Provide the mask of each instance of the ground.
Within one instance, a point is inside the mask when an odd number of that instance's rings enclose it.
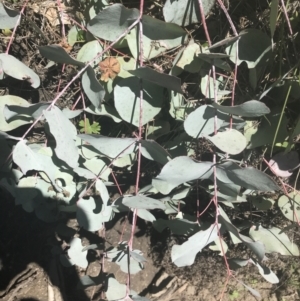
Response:
[[[91,287],[85,290],[76,289],[79,277],[85,275],[95,276],[99,274],[101,265],[99,260],[94,261],[84,270],[73,267],[66,268],[62,267],[57,256],[53,255],[53,248],[59,246],[62,242],[57,233],[58,225],[41,222],[32,214],[26,213],[21,207],[17,206],[2,192],[0,206],[0,224],[1,234],[0,241],[1,259],[0,282],[0,298],[4,301],[68,301],[100,300],[101,294],[101,287]],[[154,301],[169,301],[173,300],[192,301],[210,301],[219,300],[226,281],[226,271],[222,257],[207,250],[198,256],[194,266],[183,268],[176,268],[170,259],[170,239],[166,239],[166,234],[161,234],[142,224],[136,231],[134,243],[134,248],[141,250],[147,259],[144,270],[132,277],[132,289]],[[245,268],[237,272],[236,279],[243,281],[260,292],[264,301],[294,301],[299,300],[300,286],[300,263],[299,258],[286,257],[275,254],[271,254],[268,264],[279,277],[281,282],[277,285],[271,285],[260,276],[254,267]],[[223,300],[257,300],[232,277],[225,289]],[[107,243],[118,241],[124,225],[124,217],[120,217],[114,226],[107,233]],[[117,280],[122,283],[126,283],[126,276],[115,263],[107,263],[105,269],[111,273],[114,273]],[[86,243],[100,240],[96,235],[80,232]],[[70,229],[80,231],[75,219],[64,220]],[[246,251],[240,250],[240,254]],[[122,238],[127,239],[126,235]]]

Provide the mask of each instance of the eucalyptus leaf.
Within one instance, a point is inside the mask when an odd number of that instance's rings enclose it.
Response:
[[[74,263],[78,266],[82,267],[83,268],[87,268],[88,264],[88,262],[86,258],[87,254],[87,251],[82,251],[81,239],[76,237],[75,237],[71,240],[70,244],[70,248],[68,251],[68,255],[73,263]]]
[[[136,153],[132,153],[132,154],[127,155],[119,158],[113,161],[113,164],[114,166],[122,168],[122,167],[131,166],[136,162]]]
[[[221,99],[223,95],[225,95],[231,93],[230,91],[223,91],[219,89],[219,87],[223,82],[223,77],[219,77],[215,80],[210,76],[209,75],[205,75],[201,80],[201,86],[200,84],[202,94],[205,95],[206,98],[213,99],[216,97],[217,100]],[[215,97],[215,91],[217,95]]]
[[[288,255],[299,256],[299,249],[297,245],[293,242],[291,242],[287,235],[278,228],[274,227],[267,229],[261,226],[257,227],[253,226],[250,229],[249,234],[251,238],[257,241],[261,241],[265,246],[266,253],[271,253],[275,252],[284,255]]]
[[[234,184],[239,185],[248,189],[264,191],[275,191],[280,190],[280,189],[274,180],[266,174],[252,167],[247,167],[245,168],[238,168],[231,170],[227,172],[228,177]]]
[[[99,193],[101,197],[102,201],[105,206],[107,206],[107,204],[109,200],[109,194],[107,189],[105,185],[102,180],[97,179],[99,180],[96,181],[95,187],[96,189]]]
[[[218,255],[223,256],[227,253],[228,247],[227,243],[221,238],[217,238],[214,242],[214,244],[210,245],[209,248],[214,251],[219,251]]]
[[[280,119],[280,125],[276,136],[275,143],[279,142],[283,142],[288,136],[287,126],[288,122],[287,118],[285,114],[281,117],[281,113],[273,110],[267,117],[262,119],[260,123],[256,121],[247,121],[244,130],[244,134],[247,139],[248,143],[247,149],[252,149],[259,146],[268,145],[272,144],[275,136],[276,130]]]
[[[134,138],[116,138],[106,137],[101,135],[81,134],[78,137],[91,145],[100,153],[111,158],[120,157],[125,156],[134,152],[136,145],[135,147],[136,139]]]
[[[181,219],[178,218],[170,220],[162,219],[160,218],[153,222],[154,227],[158,232],[162,232],[165,228],[169,228],[171,232],[175,234],[176,235],[183,235],[187,236],[192,234],[199,230],[199,226],[198,225],[195,221],[193,223],[191,220],[187,219],[185,217]]]
[[[17,26],[18,25],[17,23],[20,17],[20,12],[18,11],[13,10],[7,7],[0,2],[0,29],[11,29]]]
[[[250,100],[240,105],[232,106],[222,106],[214,102],[212,105],[214,107],[220,111],[224,113],[225,113],[246,117],[258,117],[270,113],[270,109],[263,103],[259,101],[254,100]]]
[[[230,59],[233,63],[237,63],[239,66],[242,62],[246,62],[249,69],[254,68],[259,64],[264,64],[269,57],[271,50],[271,41],[269,37],[263,32],[257,29],[250,28],[244,30],[239,34],[240,38],[234,42],[226,48],[226,53],[230,55]],[[238,46],[238,52],[235,50]],[[261,42],[257,43],[258,39]],[[237,53],[238,53],[238,57],[236,58]]]
[[[201,22],[200,10],[198,1],[194,0],[167,0],[163,8],[163,12],[166,22],[171,22],[177,24],[181,26],[186,26],[195,23]],[[213,7],[215,3],[215,0],[202,0],[203,9],[206,16]]]
[[[220,47],[225,45],[234,43],[236,41],[241,37],[239,36],[234,36],[236,37],[232,37],[226,38],[218,42],[217,42],[208,48],[207,49],[209,50]]]
[[[91,179],[90,180],[95,178],[97,176],[94,173],[87,169],[80,167],[76,167],[75,169],[74,167],[74,172],[78,174],[80,176],[87,179]]]
[[[170,129],[170,124],[168,121],[162,120],[155,120],[152,126],[150,123],[147,127],[147,131],[146,135],[147,139],[151,140],[155,140],[159,137],[165,134],[169,133]]]
[[[206,136],[211,134],[215,131],[228,124],[230,120],[230,116],[221,112],[218,112],[216,109],[209,105],[202,105],[191,113],[188,116],[184,122],[184,129],[188,135],[194,138],[198,138],[202,136]],[[241,119],[236,119],[234,118],[233,122],[238,124],[241,123]],[[216,129],[215,126],[215,114],[217,116]]]
[[[19,127],[25,124],[32,123],[32,118],[28,117],[22,117],[18,118],[15,120],[8,123],[4,115],[4,110],[6,106],[7,105],[23,107],[29,107],[30,105],[26,100],[20,97],[12,95],[7,95],[3,96],[0,96],[0,130],[5,132],[10,131]]]
[[[130,73],[144,80],[146,80],[155,84],[166,88],[175,91],[175,92],[183,94],[183,92],[181,88],[181,80],[177,77],[155,71],[154,69],[147,67],[141,67],[135,70],[129,70]]]
[[[299,218],[300,216],[300,196],[298,193],[291,192],[288,196],[284,195],[280,196],[278,200],[278,206],[280,209],[283,215],[288,219],[294,222],[298,221],[296,217],[296,214]]]
[[[179,56],[177,60],[173,63],[174,67],[173,66],[172,73],[173,75],[181,73],[182,70],[193,73],[199,72],[204,63],[203,62],[202,60],[197,57],[197,54],[200,53],[201,49],[199,44],[195,43],[194,40],[191,40],[188,45],[187,45]]]
[[[218,227],[214,224],[204,231],[200,231],[192,236],[185,242],[181,245],[174,244],[172,248],[171,253],[172,262],[178,267],[189,266],[193,264],[197,253],[202,251],[204,247],[212,242],[217,238],[218,234]]]
[[[21,205],[26,212],[33,212],[36,206],[36,203],[34,202],[34,198],[38,195],[39,191],[35,188],[37,180],[35,177],[23,177],[19,182],[16,190],[15,191],[15,204],[17,205]],[[24,193],[24,192],[26,191],[26,197]]]
[[[149,60],[157,56],[170,49],[177,47],[181,45],[186,41],[187,37],[186,32],[179,26],[173,23],[167,23],[165,22],[147,15],[143,15],[143,44],[142,42],[143,50],[144,60]],[[139,54],[139,51],[137,43],[139,34],[137,26],[126,36],[127,43],[134,58],[137,59]]]
[[[139,16],[139,12],[136,8],[131,9],[127,9],[121,4],[113,4],[104,9],[96,15],[93,19],[88,22],[87,28],[92,34],[102,39],[107,40],[112,42],[116,40],[121,34],[125,32],[128,28]]]
[[[229,258],[228,261],[229,266],[231,270],[235,271],[240,268],[245,266],[249,263],[249,259],[233,258]]]
[[[103,46],[99,41],[95,40],[93,41],[91,41],[83,45],[80,49],[77,55],[77,60],[84,63],[88,63],[100,53],[104,50]],[[93,62],[93,66],[97,65],[102,59],[102,57],[100,56]]]
[[[122,121],[122,120],[115,108],[110,105],[109,105],[102,103],[101,108],[99,109],[95,108],[95,106],[91,105],[85,109],[83,110],[91,114],[96,115],[102,116],[106,116],[114,120],[114,122],[119,123]]]
[[[127,244],[123,243],[119,244],[118,249],[114,248],[113,250],[107,252],[107,254],[108,260],[113,262],[119,265],[121,270],[125,273],[127,273],[130,271],[131,274],[135,274],[142,270],[143,268],[143,263],[137,261],[133,259],[131,259],[131,255],[128,259],[128,253]],[[138,255],[142,255],[142,252],[138,250],[133,250],[134,254],[135,252],[138,257]],[[128,267],[128,262],[129,264],[129,270]]]
[[[75,117],[79,116],[82,112],[82,110],[71,110],[68,108],[64,108],[62,111],[63,114],[69,119],[75,118]]]
[[[47,174],[53,185],[58,191],[62,190],[56,184],[55,179],[56,167],[53,163],[52,158],[44,155],[33,152],[25,143],[25,141],[18,142],[13,151],[13,159],[15,163],[19,166],[22,171],[24,175],[30,170],[42,171]]]
[[[156,219],[153,214],[151,214],[148,210],[144,209],[138,209],[137,212],[137,216],[146,221],[153,222],[156,220]]]
[[[243,134],[242,134],[238,131],[234,129],[229,129],[223,132],[219,132],[215,135],[211,137],[207,136],[206,139],[210,140],[214,145],[224,152],[233,155],[235,155],[240,153],[245,149],[247,145],[247,141]]]
[[[70,46],[74,46],[78,39],[78,33],[79,31],[76,25],[75,25],[71,27],[69,31],[67,36],[68,42],[68,43]]]
[[[108,178],[111,172],[111,169],[107,167],[106,162],[102,159],[104,158],[98,158],[96,157],[89,160],[87,160],[82,164],[93,173],[102,179],[106,181],[108,181]]]
[[[250,259],[250,262],[254,264],[258,269],[260,274],[270,283],[275,284],[279,283],[279,280],[275,273],[267,267],[263,265],[260,264],[254,260]]]
[[[152,301],[146,297],[144,297],[137,295],[132,295],[131,297],[132,301]]]
[[[40,79],[38,75],[31,69],[13,56],[5,53],[0,53],[0,64],[2,71],[3,72],[8,75],[14,78],[21,80],[26,80],[30,83],[33,88],[38,88],[40,85]]]
[[[218,216],[218,220],[222,225],[222,226],[245,244],[249,249],[253,251],[260,261],[264,259],[265,257],[265,248],[262,242],[258,241],[254,241],[250,238],[244,235],[240,234],[236,228],[237,227],[234,227],[230,221],[226,220],[222,213]]]
[[[94,70],[91,66],[88,66],[85,72],[83,73],[82,78],[82,86],[84,91],[95,108],[102,110],[101,109],[101,104],[104,99],[105,95],[105,91],[104,89],[97,79]]]
[[[138,127],[139,126],[140,110],[140,83],[138,78],[133,77],[129,77],[121,80],[117,84],[114,90],[114,95],[115,107],[122,119]],[[144,81],[143,86],[142,125],[146,124],[156,116],[161,110],[163,99],[163,88],[149,82]]]
[[[144,258],[145,257],[141,255],[139,251],[135,250],[136,251],[130,251],[130,254],[133,259],[139,262],[144,262],[148,261]]]
[[[165,205],[159,200],[158,200],[144,196],[145,195],[135,195],[137,196],[125,197],[123,199],[123,204],[128,207],[139,209],[146,209],[150,210],[155,209],[160,209],[164,210],[165,209]]]
[[[275,201],[273,199],[264,197],[264,196],[257,195],[252,197],[249,199],[251,200],[253,205],[259,210],[267,210],[271,209],[274,205]]]
[[[162,169],[160,173],[157,177],[152,180],[152,184],[157,190],[163,194],[168,194],[173,189],[179,185],[187,182],[201,178],[204,179],[209,177],[212,171],[212,167],[213,163],[209,162],[196,162],[190,158],[182,156],[183,157],[178,157],[168,162]]]
[[[55,45],[47,45],[49,46],[45,46],[39,47],[39,52],[40,50],[41,55],[52,61],[62,64],[68,64],[81,67],[85,67],[84,63],[83,63],[72,58],[61,46]]]
[[[108,300],[109,301],[114,301],[119,300],[125,297],[126,295],[126,285],[124,284],[119,283],[115,278],[109,277],[107,283],[106,297]]]
[[[95,286],[99,285],[103,283],[104,279],[103,275],[100,273],[99,275],[94,277],[87,275],[81,276],[79,279],[79,281],[76,288],[79,289],[85,289],[91,286]]]
[[[48,111],[44,111],[44,115],[49,125],[50,131],[54,137],[56,142],[55,152],[58,158],[60,159],[70,166],[74,168],[78,166],[78,161],[79,155],[78,150],[75,143],[77,132],[75,126],[71,123],[69,119],[65,117],[65,116],[59,108],[55,107]]]
[[[165,164],[170,160],[167,159],[171,157],[170,156],[167,151],[163,148],[156,142],[152,140],[141,140],[141,152],[144,157],[150,160],[153,160],[159,163],[164,165]]]
[[[294,169],[298,167],[299,165],[299,157],[297,152],[296,151],[292,151],[290,152],[280,152],[278,153],[274,156],[272,158],[269,162],[272,172],[276,175],[280,177],[288,177],[292,175]]]
[[[20,119],[24,116],[32,117],[32,119],[36,119],[40,117],[43,113],[43,110],[45,110],[49,107],[50,103],[40,103],[31,105],[25,107],[17,105],[6,105],[4,108],[3,112],[7,122],[11,122],[20,118]]]
[[[103,228],[103,223],[108,221],[111,219],[112,209],[104,210],[108,206],[103,206],[101,201],[99,197],[90,197],[87,199],[80,199],[77,203],[77,215],[76,213],[77,220],[80,226],[89,231],[97,231]]]

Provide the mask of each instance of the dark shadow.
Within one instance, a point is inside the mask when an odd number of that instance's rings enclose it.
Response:
[[[4,189],[0,188],[0,299],[14,292],[14,291],[24,279],[32,277],[34,281],[38,281],[35,274],[31,272],[29,267],[33,264],[38,269],[42,269],[44,272],[38,275],[45,275],[44,281],[47,281],[47,276],[53,284],[58,286],[65,301],[75,300],[86,301],[90,299],[84,290],[75,288],[79,282],[78,269],[74,266],[66,268],[60,262],[59,258],[62,248],[63,240],[60,240],[57,231],[58,226],[65,225],[69,220],[65,217],[60,219],[59,223],[47,223],[40,220],[36,217],[34,213],[27,213],[20,205],[16,206],[12,198]],[[62,283],[57,281],[57,271],[54,269],[58,269],[63,279]],[[22,189],[22,194],[27,195],[26,189]],[[71,227],[68,235],[73,234]],[[36,300],[30,298],[25,300]]]

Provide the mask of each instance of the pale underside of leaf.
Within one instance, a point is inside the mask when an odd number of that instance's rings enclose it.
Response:
[[[44,111],[44,115],[49,125],[50,131],[54,137],[56,142],[55,152],[58,158],[66,162],[69,166],[74,168],[78,166],[78,161],[79,155],[78,150],[75,143],[76,137],[77,132],[75,127],[67,117],[63,114],[59,108],[55,107],[48,111]]]
[[[217,238],[218,234],[218,229],[217,225],[213,224],[208,229],[204,231],[200,231],[190,237],[186,242],[181,245],[177,245],[177,244],[172,247],[171,255],[172,261],[178,267],[188,266],[193,264],[195,259],[196,254],[202,250],[205,246],[212,242]],[[220,229],[220,224],[219,227]]]
[[[196,162],[190,158],[182,156],[184,157],[178,157],[168,162],[163,168],[158,176],[152,180],[152,185],[159,191],[164,194],[167,194],[173,189],[179,185],[187,182],[201,178],[208,178],[212,170],[211,170],[213,163],[209,162]]]

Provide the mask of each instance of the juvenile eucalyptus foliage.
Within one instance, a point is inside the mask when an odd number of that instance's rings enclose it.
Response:
[[[239,65],[244,61],[249,69],[250,85],[255,88],[259,81],[254,71],[257,66],[265,65],[272,54],[270,36],[257,29],[248,29],[240,32],[238,37],[226,39],[217,43],[216,47],[225,46],[225,53],[214,52],[216,48],[201,46],[192,40],[187,44],[188,37],[183,27],[200,21],[198,1],[168,1],[163,8],[165,22],[148,16],[143,16],[143,58],[146,62],[170,49],[181,47],[169,75],[147,67],[137,67],[135,60],[139,58],[138,25],[131,29],[123,38],[132,56],[128,61],[119,56],[120,71],[116,77],[105,82],[98,81],[97,65],[110,54],[102,53],[105,45],[95,40],[88,42],[82,46],[75,60],[59,45],[49,45],[38,48],[42,57],[56,63],[76,66],[79,73],[89,63],[80,76],[81,85],[90,103],[84,110],[63,109],[53,104],[31,104],[22,98],[11,95],[0,96],[1,179],[0,184],[11,193],[16,203],[46,222],[57,222],[63,213],[75,213],[79,226],[93,232],[103,229],[105,223],[114,219],[116,213],[137,210],[137,217],[151,223],[159,231],[169,228],[173,234],[186,236],[185,243],[173,245],[171,252],[172,261],[178,268],[194,264],[196,255],[208,245],[226,257],[227,244],[220,234],[228,232],[233,244],[243,243],[251,252],[252,257],[229,259],[229,268],[236,269],[250,263],[256,266],[260,274],[271,283],[278,283],[278,278],[265,264],[264,260],[269,253],[277,252],[281,254],[299,256],[299,249],[280,228],[274,227],[267,229],[255,224],[242,233],[231,221],[223,208],[234,208],[251,197],[254,205],[263,210],[268,210],[275,202],[262,196],[256,201],[261,193],[281,191],[276,182],[264,172],[252,167],[241,166],[235,156],[259,146],[265,146],[272,143],[279,116],[260,100],[246,100],[232,107],[222,104],[222,97],[232,92],[224,89],[225,79],[220,76],[215,83],[210,73],[204,74],[198,84],[201,91],[211,102],[196,107],[184,100],[180,77],[181,72],[199,73],[203,66],[209,64],[226,71],[232,71],[228,60]],[[76,265],[85,269],[88,265],[87,254],[90,249],[101,250],[109,261],[115,262],[123,272],[132,274],[141,273],[146,260],[140,250],[129,250],[126,240],[107,249],[102,245],[83,246],[80,237],[71,238],[68,251],[59,255],[63,266]],[[139,148],[143,157],[158,164],[162,169],[146,187],[141,187],[139,194],[123,196],[111,203],[109,191],[111,170],[116,166],[128,168],[136,161]],[[103,8],[98,14],[92,12],[87,27],[90,33],[103,40],[114,42],[139,18],[138,9],[129,9],[120,4],[114,4]],[[137,128],[141,125],[146,127],[147,135],[141,140],[134,138],[107,137],[100,134],[80,134],[75,121],[83,116],[84,111],[99,116],[109,116],[115,123],[126,122]],[[207,190],[208,195],[218,201],[215,217],[216,221],[210,225],[197,223],[197,217],[177,212],[179,206],[183,207],[193,186],[207,180],[214,181],[214,176],[219,190],[216,196],[213,188]],[[0,57],[1,79],[7,76],[29,81],[33,88],[40,87],[40,78],[35,72],[13,56],[1,52]],[[43,121],[47,143],[33,143],[19,137],[13,137],[5,133],[31,123],[38,119]],[[200,138],[211,143],[218,154],[218,162],[196,161],[190,143]],[[295,221],[295,210],[299,215],[299,194],[279,197],[278,206],[287,219]],[[160,114],[166,102],[170,109],[170,116],[180,124],[181,132],[161,146],[156,140],[170,132],[170,122],[160,119]],[[106,296],[108,300],[124,300],[126,293],[126,285],[109,276]],[[18,11],[13,15],[0,3],[0,28],[14,28]],[[102,276],[92,277],[86,275],[80,279],[79,289],[103,283]],[[287,136],[286,127],[287,119],[284,115],[275,142],[283,142]],[[205,14],[209,13],[216,3],[211,0],[203,1]],[[156,219],[154,210],[164,211],[166,219]],[[129,296],[133,300],[148,300],[131,291]],[[142,115],[140,109],[140,88],[143,92]],[[259,298],[260,294],[247,285],[242,284]],[[92,183],[94,194],[85,195]],[[262,124],[255,128],[250,126],[258,120]],[[293,137],[300,134],[299,125],[293,133]],[[74,30],[70,30],[69,39],[73,38]],[[168,215],[177,215],[169,220]],[[268,91],[275,89],[274,84]]]

